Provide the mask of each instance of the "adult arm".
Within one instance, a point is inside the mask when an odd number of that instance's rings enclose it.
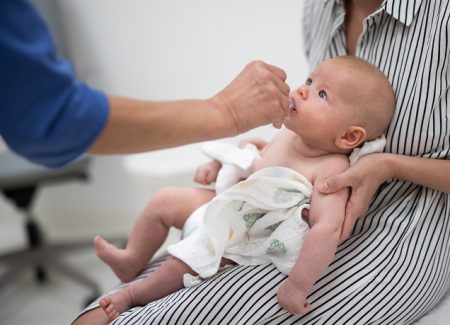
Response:
[[[226,88],[210,99],[204,100],[187,100],[160,102],[135,100],[113,96],[109,96],[110,109],[108,121],[106,127],[88,151],[94,153],[128,153],[145,151],[181,145],[189,143],[231,136],[247,131],[255,127],[274,122],[275,127],[281,127],[288,104],[289,87],[284,83],[286,75],[283,70],[260,61],[254,61],[247,65],[244,69]]]
[[[450,161],[439,159],[424,158],[392,154],[384,153],[372,154],[361,158],[356,164],[340,174],[331,177],[317,184],[319,190],[323,193],[332,193],[347,187],[351,187],[351,193],[346,208],[346,213],[341,240],[348,238],[352,231],[357,218],[361,216],[367,211],[371,199],[381,184],[389,179],[396,179],[413,183],[440,191],[450,193]]]
[[[151,102],[108,96],[78,81],[70,64],[58,55],[45,22],[29,1],[21,0],[0,1],[0,104],[0,133],[10,148],[33,161],[51,167],[57,167],[66,164],[88,150],[92,153],[127,153],[151,150],[237,134],[254,127],[272,122],[279,128],[287,111],[289,88],[284,81],[286,76],[283,70],[258,61],[249,64],[231,84],[211,99],[168,102]]]
[[[216,160],[209,161],[211,162],[203,164],[198,168],[194,177],[194,181],[200,184],[205,185],[209,185],[217,180],[218,173],[222,167],[222,163]],[[239,142],[238,147],[243,148],[248,144],[254,144],[259,151],[262,156],[263,151],[264,153],[264,148],[267,146],[268,142],[260,138],[247,138],[249,139],[244,139]]]

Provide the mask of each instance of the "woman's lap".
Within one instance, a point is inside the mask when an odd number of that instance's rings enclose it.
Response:
[[[281,309],[276,300],[276,291],[285,277],[273,265],[245,266],[228,267],[196,287],[186,288],[143,307],[135,308],[122,314],[113,324],[249,324],[410,324],[434,306],[446,291],[450,270],[450,221],[446,206],[447,197],[436,194],[425,195],[419,191],[405,191],[396,197],[389,197],[389,201],[381,195],[372,206],[372,211],[365,219],[358,222],[355,235],[338,248],[336,256],[327,273],[315,285],[309,299],[313,307],[312,311],[303,317],[291,315]],[[149,265],[148,273],[162,262],[158,260]]]
[[[143,307],[136,307],[122,314],[112,324],[234,324],[251,324],[267,318],[270,315],[276,315],[280,310],[276,300],[276,289],[286,277],[270,264],[253,267],[237,266],[226,267],[213,277],[203,282],[199,286],[183,289],[155,302],[150,303]],[[151,270],[155,264],[149,264]],[[98,305],[94,303],[89,307],[94,307]],[[159,265],[161,260],[154,262]]]
[[[146,324],[366,324],[370,323],[379,324],[385,324],[408,323],[398,320],[405,315],[410,315],[408,305],[404,305],[403,311],[397,308],[391,308],[399,303],[395,301],[401,291],[401,287],[408,284],[397,283],[393,286],[387,281],[379,281],[375,279],[370,283],[355,286],[346,293],[341,289],[349,285],[345,281],[337,288],[342,290],[335,294],[332,290],[323,296],[317,291],[310,297],[314,310],[304,317],[290,315],[279,307],[276,298],[276,291],[285,276],[277,271],[273,265],[267,264],[253,267],[241,266],[228,267],[215,276],[196,287],[184,289],[143,307],[138,307],[124,313],[111,324],[141,325]],[[423,304],[423,300],[417,297],[416,304]]]

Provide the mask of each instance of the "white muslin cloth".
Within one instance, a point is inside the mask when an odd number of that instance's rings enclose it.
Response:
[[[282,167],[272,167],[261,170],[251,175],[254,161],[261,158],[257,149],[252,143],[243,148],[227,143],[208,143],[201,148],[207,156],[221,162],[222,166],[215,184],[217,195],[211,202],[200,207],[188,218],[183,229],[183,240],[168,247],[169,253],[183,261],[199,274],[199,278],[188,274],[184,276],[185,287],[199,284],[201,280],[215,274],[219,268],[221,258],[225,257],[243,265],[252,265],[272,262],[282,273],[288,274],[296,261],[303,241],[309,229],[308,224],[300,217],[302,208],[309,208],[310,199],[312,192],[312,185],[304,176],[293,170]],[[379,139],[365,143],[361,148],[354,149],[349,159],[352,166],[361,157],[371,153],[383,151],[386,140],[382,135]],[[238,183],[242,178],[247,180]]]
[[[219,172],[214,186],[217,195],[218,195],[228,188],[234,185],[243,179],[246,179],[252,172],[252,165],[256,159],[260,159],[259,151],[254,144],[247,144],[244,148],[240,148],[233,144],[222,142],[207,142],[202,145],[202,152],[211,159],[221,162],[222,166]],[[182,238],[185,238],[195,231],[197,227],[203,223],[203,216],[206,206],[206,205],[197,209],[188,219],[183,227]]]
[[[353,149],[353,150],[349,157],[349,161],[351,166],[355,164],[359,158],[366,155],[379,152],[383,152],[386,143],[386,139],[384,135],[384,134],[378,138],[374,140],[365,142],[361,148],[357,148]]]
[[[222,167],[216,180],[215,187],[216,193],[219,194],[239,181],[246,178],[251,174],[252,170],[251,168],[254,161],[260,158],[259,152],[256,146],[252,144],[248,144],[243,148],[239,148],[233,144],[229,143],[205,143],[202,147],[203,153],[209,157],[222,163]]]
[[[168,247],[169,253],[180,259],[188,265],[204,279],[213,275],[218,271],[222,256],[242,265],[251,265],[267,263],[273,263],[281,272],[288,274],[298,258],[299,250],[310,227],[301,217],[301,210],[309,207],[310,199],[312,192],[312,185],[305,177],[294,170],[282,167],[269,167],[256,172],[246,179],[226,190],[196,212],[200,213],[204,210],[203,223],[189,236],[177,243]]]

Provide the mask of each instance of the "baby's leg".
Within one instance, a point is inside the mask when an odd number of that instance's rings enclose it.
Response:
[[[100,300],[100,305],[108,317],[112,320],[116,318],[123,312],[135,306],[142,306],[150,302],[161,298],[169,294],[177,291],[183,288],[183,276],[186,272],[196,276],[196,274],[190,267],[180,260],[174,257],[169,257],[157,270],[142,280],[120,290],[115,293]]]
[[[119,279],[125,282],[132,280],[145,266],[164,242],[171,226],[182,229],[185,222],[194,210],[200,206],[213,198],[214,194],[213,190],[188,188],[174,188],[165,188],[161,190],[154,195],[138,218],[131,232],[127,245],[125,249],[119,249],[109,243],[102,238],[98,236],[94,239],[97,256],[107,264],[108,264]]]

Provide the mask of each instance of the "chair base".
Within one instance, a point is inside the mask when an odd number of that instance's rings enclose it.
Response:
[[[25,223],[24,227],[27,244],[26,248],[0,254],[0,264],[7,266],[6,271],[0,275],[0,290],[12,283],[27,270],[34,271],[36,279],[39,283],[45,283],[47,279],[47,268],[55,269],[64,275],[86,287],[92,291],[92,296],[99,295],[101,291],[98,285],[84,273],[64,261],[70,251],[82,249],[93,249],[92,239],[69,242],[65,241],[60,243],[50,243],[46,241],[44,232],[32,212],[33,201],[40,187],[52,183],[64,183],[69,181],[78,180],[86,181],[88,177],[88,169],[91,160],[87,155],[80,158],[68,165],[58,169],[50,170],[31,163],[11,152],[7,151],[0,153],[0,190],[20,211],[25,217]],[[126,243],[126,238],[110,238],[108,241]]]
[[[96,282],[75,267],[64,261],[64,257],[71,252],[82,249],[92,249],[93,245],[92,240],[79,240],[70,242],[66,241],[62,243],[45,243],[39,247],[19,249],[0,256],[0,264],[7,264],[7,271],[0,276],[0,291],[10,284],[15,282],[25,271],[34,269],[36,280],[40,283],[45,283],[47,279],[47,268],[53,269],[91,290],[90,298],[86,302],[86,304],[101,294],[101,289]],[[123,245],[127,240],[123,237],[114,237],[112,238],[107,238],[108,241],[117,243]]]

